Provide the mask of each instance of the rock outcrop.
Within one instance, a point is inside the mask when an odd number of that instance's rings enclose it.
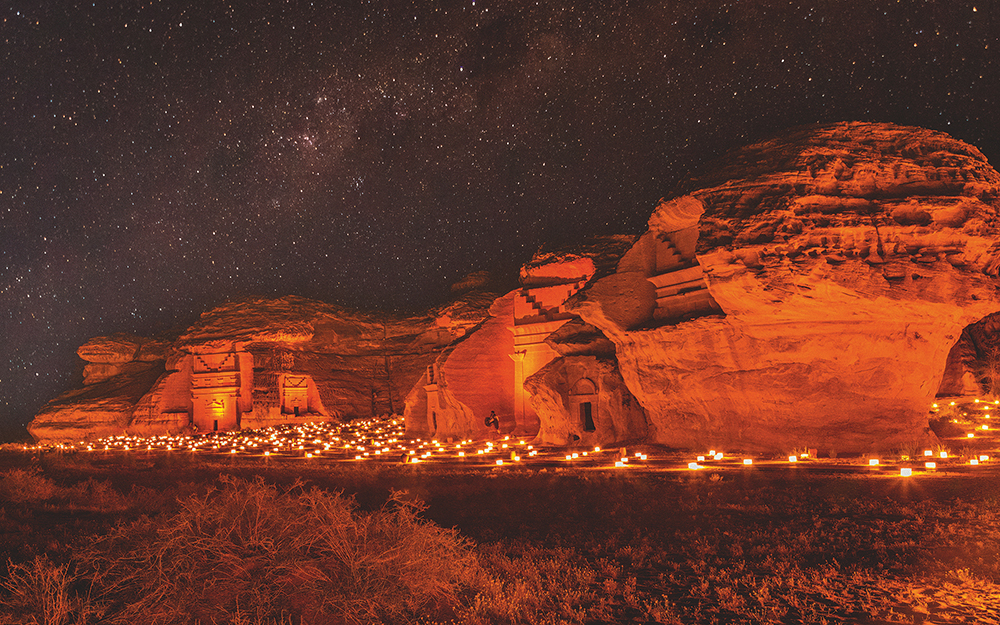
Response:
[[[570,248],[543,248],[521,269],[521,286],[493,302],[489,317],[468,336],[442,352],[408,396],[404,415],[409,436],[446,439],[481,438],[498,433],[484,423],[494,413],[499,420],[498,434],[531,437],[536,443],[602,445],[618,441],[643,439],[648,435],[642,406],[632,397],[617,368],[614,345],[596,328],[583,323],[565,308],[566,301],[596,278],[612,279],[619,258],[635,241],[635,236],[597,237]]]
[[[229,429],[311,421],[341,420],[402,411],[405,395],[439,352],[481,322],[496,295],[472,290],[448,305],[412,317],[362,313],[303,298],[257,299],[223,305],[202,315],[201,319],[174,341],[157,341],[120,335],[92,339],[77,351],[86,362],[83,388],[66,392],[43,407],[28,429],[39,440],[77,440],[125,433],[156,434]]]
[[[565,306],[614,342],[622,379],[646,411],[655,440],[671,445],[776,450],[804,446],[860,452],[914,441],[926,432],[928,407],[938,391],[949,352],[966,326],[1000,309],[997,293],[997,213],[1000,177],[977,149],[941,133],[886,124],[843,123],[811,127],[735,152],[691,184],[689,193],[660,203],[649,220],[649,230],[621,260],[617,273],[585,289]],[[680,259],[663,263],[668,254]]]
[[[479,291],[491,278],[475,273],[455,286],[455,303],[409,318],[369,315],[299,298],[243,302],[216,308],[169,345],[123,336],[98,338],[82,347],[86,385],[47,404],[29,428],[39,438],[80,438],[85,434],[222,429],[403,411],[409,436],[446,439],[481,438],[499,433],[531,438],[538,443],[597,445],[646,440],[676,447],[786,451],[807,447],[840,452],[863,452],[914,444],[928,434],[928,410],[937,394],[981,393],[1000,379],[1000,341],[996,340],[1000,259],[1000,176],[977,149],[940,132],[894,125],[844,122],[802,128],[727,155],[654,209],[643,235],[598,237],[567,247],[542,249],[521,269],[519,288],[500,296]]]

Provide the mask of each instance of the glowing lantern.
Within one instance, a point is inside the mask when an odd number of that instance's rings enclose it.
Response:
[[[933,454],[932,450],[924,450],[923,455],[925,456],[929,456],[933,455]]]
[[[594,452],[600,452],[601,450],[602,449],[598,446],[597,445],[594,449]]]
[[[900,476],[904,477],[908,477],[912,475],[912,469],[910,468],[905,467],[900,469]]]
[[[503,459],[497,459],[495,464],[499,466],[504,464],[504,463]]]
[[[871,458],[870,460],[869,458],[869,466],[875,466],[879,465],[879,459],[875,458]]]
[[[967,433],[967,438],[974,438],[975,436],[976,435],[972,432],[968,432],[970,433]]]
[[[459,457],[463,457],[465,456],[465,452],[464,451],[460,451],[458,454]]]
[[[979,457],[979,461],[981,462],[985,462],[989,460],[989,456],[987,455],[980,455]]]
[[[982,431],[983,430],[987,430],[989,429],[989,425],[984,424],[984,425],[981,426]]]
[[[615,467],[624,467],[625,465],[626,464],[622,461],[616,461],[615,463]]]
[[[688,468],[691,470],[696,470],[701,468],[702,467],[695,462],[690,462],[692,463],[688,463]]]
[[[941,451],[939,455],[941,459],[947,459],[948,457],[948,452],[946,451]]]
[[[745,458],[744,460],[743,458],[743,464],[746,465],[751,465],[753,464],[753,460],[749,458]]]
[[[798,458],[794,455],[790,455],[789,457],[788,455],[788,462],[793,463],[797,462]]]
[[[925,462],[925,468],[930,469],[935,469],[936,467],[936,463],[932,461],[927,461],[929,462]]]
[[[697,457],[697,461],[701,462],[705,461],[705,457],[704,455],[700,455],[698,456]]]
[[[979,464],[979,460],[975,458],[972,458],[970,461],[970,465],[977,465]]]
[[[714,459],[717,460],[722,460],[723,458],[723,453],[719,452],[719,453],[714,454]]]
[[[579,454],[575,452],[571,454],[574,459],[579,457]]]
[[[567,454],[565,457],[566,460],[570,460],[572,459],[572,455]]]

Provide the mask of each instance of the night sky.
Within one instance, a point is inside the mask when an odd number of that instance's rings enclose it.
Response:
[[[568,242],[591,234],[640,233],[657,199],[712,157],[799,124],[843,120],[885,121],[939,129],[979,147],[996,166],[1000,160],[997,5],[992,1],[658,2],[395,1],[307,2],[90,2],[6,0],[0,17],[0,428],[25,425],[42,404],[75,383],[76,348],[90,337],[124,331],[146,335],[186,323],[216,304],[246,296],[295,294],[365,309],[413,310],[446,300],[450,285],[472,271],[515,272],[542,242]]]

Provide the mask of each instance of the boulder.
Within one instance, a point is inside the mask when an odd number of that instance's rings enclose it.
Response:
[[[621,377],[646,412],[655,441],[675,446],[781,450],[812,446],[838,451],[866,451],[907,444],[927,435],[928,409],[939,389],[948,354],[965,327],[1000,309],[997,293],[997,212],[1000,177],[977,149],[942,133],[887,124],[842,123],[809,127],[739,151],[714,164],[707,175],[694,179],[684,195],[660,203],[649,220],[649,229],[622,259],[615,274],[592,283],[565,306],[614,342]]]

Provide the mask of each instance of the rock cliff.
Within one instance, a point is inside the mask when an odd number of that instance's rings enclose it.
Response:
[[[644,235],[596,237],[570,246],[542,249],[520,270],[520,287],[500,296],[480,291],[490,277],[475,273],[456,285],[454,303],[411,317],[366,314],[295,297],[234,303],[213,310],[169,344],[121,335],[96,339],[80,348],[86,385],[49,402],[28,429],[38,438],[78,438],[111,433],[222,429],[404,412],[409,436],[459,439],[511,434],[541,443],[595,445],[646,440],[677,447],[784,451],[807,447],[840,452],[863,452],[914,444],[929,435],[928,410],[936,395],[980,393],[1000,380],[997,346],[1000,176],[977,149],[940,132],[888,124],[846,122],[805,127],[728,154],[654,208]]]
[[[154,434],[263,426],[290,422],[338,420],[402,411],[405,395],[440,351],[482,321],[495,295],[476,291],[466,293],[450,304],[413,316],[362,313],[304,298],[255,299],[223,305],[203,314],[200,320],[172,342],[117,335],[92,339],[77,351],[86,362],[83,388],[66,392],[45,405],[28,428],[38,440],[77,440],[124,433]]]
[[[914,441],[926,433],[928,408],[939,389],[949,352],[965,328],[999,309],[997,216],[1000,177],[977,149],[942,133],[887,124],[841,123],[806,128],[739,151],[714,164],[709,174],[693,180],[686,194],[660,203],[649,220],[649,230],[620,261],[617,273],[582,290],[565,307],[614,341],[621,377],[644,408],[655,440],[671,445],[775,450],[804,446],[860,452]]]

